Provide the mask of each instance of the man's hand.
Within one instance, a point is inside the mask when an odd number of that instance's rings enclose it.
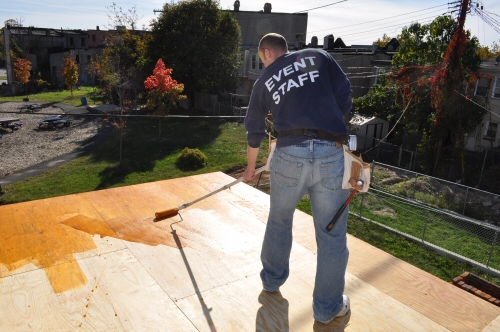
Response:
[[[249,146],[247,148],[248,161],[248,165],[243,175],[243,181],[246,182],[253,180],[256,176],[255,171],[256,161],[258,156],[259,150],[259,148],[253,148]]]
[[[255,167],[247,167],[247,168],[243,174],[243,181],[246,182],[253,180],[257,175],[255,173]]]

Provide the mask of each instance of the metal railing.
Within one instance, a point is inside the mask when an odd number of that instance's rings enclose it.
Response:
[[[358,197],[351,207],[351,213],[425,245],[440,253],[468,263],[486,273],[500,277],[500,196],[490,193],[392,166],[374,162],[372,166],[372,179],[370,191]]]

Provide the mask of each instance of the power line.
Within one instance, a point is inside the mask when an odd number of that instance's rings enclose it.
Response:
[[[310,9],[296,12],[293,13],[299,13],[306,12],[317,9],[326,7],[337,4],[344,2],[348,1],[347,0],[344,0],[340,1],[333,3]]]
[[[387,17],[380,19],[365,22],[346,26],[339,27],[335,27],[328,29],[313,31],[307,31],[307,33],[311,33],[325,31],[334,29],[338,29],[366,24],[384,20],[387,20],[392,18],[399,17],[412,14],[415,13],[432,9],[445,6],[449,5],[447,4],[442,4],[444,5],[440,5],[423,9],[421,10],[410,12],[398,15]]]

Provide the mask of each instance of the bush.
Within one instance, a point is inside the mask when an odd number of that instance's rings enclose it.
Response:
[[[203,152],[198,149],[190,149],[186,147],[181,153],[177,159],[176,163],[177,167],[183,170],[197,169],[205,166],[207,162],[208,158]]]

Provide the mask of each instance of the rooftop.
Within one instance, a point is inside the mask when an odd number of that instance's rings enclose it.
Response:
[[[290,277],[278,294],[263,293],[259,273],[261,268],[260,253],[269,207],[269,195],[242,183],[199,202],[169,219],[154,221],[154,213],[194,200],[235,180],[229,176],[218,172],[175,179],[0,206],[1,221],[0,226],[0,330],[17,331],[32,329],[53,331],[78,329],[98,331],[110,330],[173,331],[329,331],[443,331],[491,332],[500,330],[500,308],[396,258],[352,236],[348,236],[350,258],[346,276],[346,292],[351,298],[351,311],[344,319],[335,319],[329,326],[314,323],[311,305],[316,259],[316,248],[312,217],[297,210],[295,214]]]

